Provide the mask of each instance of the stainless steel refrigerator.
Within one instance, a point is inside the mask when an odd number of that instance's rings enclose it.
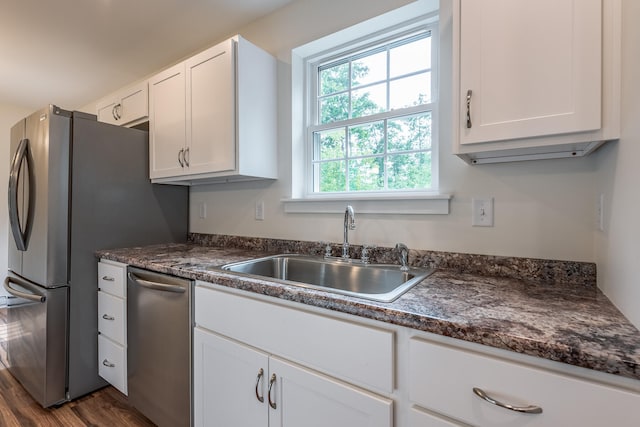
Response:
[[[107,384],[98,374],[97,327],[97,261],[93,253],[98,249],[186,241],[188,229],[188,188],[150,184],[148,170],[148,133],[142,130],[124,128],[97,122],[94,115],[67,111],[51,105],[18,122],[11,130],[9,193],[9,270],[3,286],[11,295],[6,312],[7,330],[11,330],[6,339],[6,363],[9,370],[42,406],[46,407],[82,396]]]

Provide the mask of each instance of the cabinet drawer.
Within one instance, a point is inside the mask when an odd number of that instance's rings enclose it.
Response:
[[[435,416],[424,411],[416,407],[412,407],[410,411],[409,418],[410,420],[409,427],[463,427],[462,424],[458,424]]]
[[[126,345],[126,335],[125,331],[126,323],[126,303],[123,299],[115,297],[104,292],[100,291],[98,294],[98,329],[101,334],[105,335],[114,341],[122,345]]]
[[[428,342],[413,338],[409,344],[409,368],[411,373],[409,396],[412,401],[428,409],[477,426],[567,426],[571,425],[592,426],[614,425],[619,426],[635,426],[640,416],[640,395],[600,384],[514,363],[467,351]],[[496,400],[516,406],[536,405],[542,408],[542,414],[525,414],[499,407],[484,400],[474,394],[473,388],[479,388]]]
[[[358,385],[386,393],[392,393],[394,385],[393,372],[394,332],[378,329],[270,303],[228,293],[201,286],[196,286],[195,295],[195,320],[197,325],[319,371]]]
[[[123,393],[127,395],[127,381],[126,348],[111,341],[105,337],[99,334],[98,339],[98,353],[99,375]]]
[[[126,264],[111,262],[100,261],[98,264],[98,287],[100,290],[119,297],[124,298],[126,297]]]

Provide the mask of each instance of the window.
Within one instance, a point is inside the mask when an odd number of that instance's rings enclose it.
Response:
[[[292,96],[291,197],[283,200],[286,213],[333,213],[343,211],[345,199],[362,213],[391,214],[448,214],[451,195],[439,193],[438,184],[438,53],[439,49],[438,0],[417,0],[412,3],[293,49],[291,59]]]
[[[354,52],[313,64],[310,81],[313,104],[310,109],[313,118],[309,127],[307,144],[311,145],[312,193],[361,192],[407,190],[432,190],[432,129],[434,125],[432,92],[433,62],[431,29],[427,29],[416,34],[394,38]]]

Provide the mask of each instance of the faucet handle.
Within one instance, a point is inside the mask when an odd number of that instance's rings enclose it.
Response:
[[[363,244],[362,246],[361,257],[361,261],[367,265],[370,261],[369,251],[378,247],[374,244],[369,245],[367,244]]]
[[[408,263],[408,258],[409,250],[407,246],[405,244],[401,243],[397,243],[395,247],[395,249],[397,253],[397,257],[401,267],[400,269],[403,271],[407,271],[409,270]]]
[[[324,247],[324,257],[331,257],[332,253],[332,246],[331,242],[322,241],[318,242]]]

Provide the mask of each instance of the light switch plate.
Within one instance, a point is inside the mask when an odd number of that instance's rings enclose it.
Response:
[[[493,202],[493,198],[489,197],[485,198],[472,198],[472,226],[493,227],[494,223]]]
[[[262,200],[258,200],[255,204],[255,220],[260,220],[260,221],[264,220],[264,203]]]

